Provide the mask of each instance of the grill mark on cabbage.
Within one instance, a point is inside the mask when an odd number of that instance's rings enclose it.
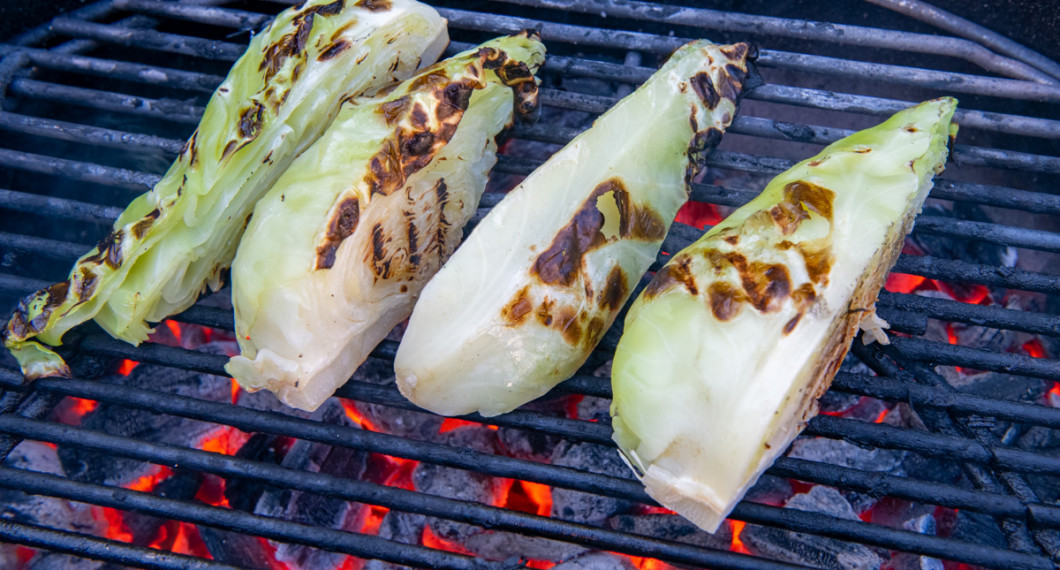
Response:
[[[330,269],[334,264],[337,250],[343,241],[353,233],[358,225],[360,211],[359,200],[355,197],[343,199],[336,208],[328,224],[323,243],[316,248],[316,260],[315,269]]]
[[[601,309],[613,312],[618,310],[627,298],[629,291],[626,282],[626,277],[624,272],[620,266],[615,265],[609,273],[604,286],[600,294],[599,302]]]
[[[150,212],[142,219],[132,226],[131,233],[135,239],[141,239],[152,226],[155,220],[159,217],[161,212],[158,208],[156,208]]]
[[[679,284],[683,285],[690,295],[698,295],[698,289],[694,276],[690,270],[691,258],[684,254],[679,254],[669,263],[656,273],[645,290],[645,296],[649,299],[655,297]]]
[[[306,11],[311,11],[322,16],[330,16],[338,14],[344,9],[344,0],[336,0],[328,4],[315,6]]]
[[[392,5],[390,0],[360,0],[355,5],[374,12],[391,10]]]
[[[314,11],[310,10],[294,17],[291,22],[294,27],[293,31],[282,36],[277,41],[265,48],[259,71],[264,71],[264,80],[267,84],[283,67],[287,59],[304,53],[315,15]]]
[[[249,107],[243,110],[240,114],[238,125],[238,129],[241,136],[249,141],[255,138],[260,132],[263,125],[264,113],[264,107],[259,101],[252,101]]]
[[[116,270],[121,265],[122,259],[121,243],[124,237],[124,231],[119,229],[105,236],[97,245],[97,253],[89,257],[85,258],[84,262],[99,264],[104,264]]]
[[[372,227],[371,252],[371,264],[373,272],[377,278],[386,279],[390,278],[390,271],[392,260],[388,258],[386,247],[387,239],[381,224],[377,223]]]
[[[421,257],[418,251],[418,229],[414,223],[415,215],[413,212],[405,212],[405,216],[407,221],[407,234],[410,269],[413,273],[419,265]]]
[[[351,47],[351,44],[345,40],[341,40],[334,42],[321,52],[317,57],[318,61],[327,61],[339,55]]]
[[[97,275],[86,267],[80,267],[80,277],[75,279],[77,286],[77,304],[83,303],[89,300],[95,290],[98,280]]]

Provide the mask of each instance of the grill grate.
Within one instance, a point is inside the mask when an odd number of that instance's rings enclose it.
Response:
[[[636,2],[504,0],[438,8],[450,22],[452,54],[487,36],[538,27],[550,51],[540,98],[546,107],[540,125],[514,129],[514,140],[563,145],[579,131],[555,122],[557,108],[596,116],[653,72],[652,64],[691,37],[757,40],[762,46],[759,64],[767,83],[748,97],[729,134],[707,163],[727,181],[693,185],[692,200],[738,207],[756,194],[756,181],[790,167],[796,159],[914,101],[942,94],[965,95],[956,117],[963,129],[950,166],[932,192],[933,202],[986,207],[998,215],[991,221],[924,213],[913,235],[955,243],[996,244],[1038,261],[1019,268],[939,253],[901,256],[895,271],[943,281],[1046,294],[1043,307],[983,305],[906,293],[882,293],[879,310],[899,334],[888,348],[854,346],[853,354],[874,372],[840,372],[831,390],[908,407],[923,425],[913,429],[825,415],[814,418],[801,438],[818,437],[960,463],[961,482],[927,480],[783,456],[767,472],[771,476],[989,515],[1004,534],[1008,548],[745,501],[731,515],[736,520],[896,551],[989,567],[1052,568],[1060,558],[1060,506],[1034,492],[1029,478],[1060,476],[1058,454],[1019,448],[1014,439],[1032,427],[1060,429],[1060,409],[1031,400],[955,391],[935,366],[957,366],[1012,375],[1012,381],[1060,380],[1060,360],[931,339],[929,326],[945,321],[1041,336],[1053,356],[1060,327],[1055,304],[1060,278],[1049,271],[1060,252],[1060,197],[1052,190],[1060,176],[1060,82],[1057,64],[919,2],[874,0],[971,39],[943,36],[915,20],[892,17],[905,31]],[[0,308],[8,309],[18,297],[63,278],[70,264],[93,243],[133,196],[152,187],[200,118],[206,98],[243,51],[247,33],[267,23],[283,2],[103,0],[0,46],[0,129],[15,135],[0,144],[0,255]],[[0,369],[0,458],[23,440],[42,441],[230,478],[285,485],[288,489],[696,567],[725,568],[791,568],[799,565],[390,487],[64,425],[50,415],[68,397],[406,459],[653,505],[635,480],[182,396],[98,381],[43,379],[27,386],[6,354]],[[432,568],[510,567],[428,547],[2,466],[0,487],[157,516],[372,559]],[[230,568],[219,563],[0,517],[0,540],[109,562],[153,568]],[[78,339],[77,353],[90,358],[125,359],[223,376],[224,356],[151,343],[135,348],[93,331]],[[580,442],[610,445],[610,426],[523,409],[496,418],[467,420]],[[394,388],[353,380],[338,396],[398,410],[415,410]],[[585,372],[559,386],[555,392],[610,398],[609,381]],[[202,303],[174,319],[231,331],[232,315]],[[542,161],[502,153],[495,173],[524,176]],[[662,249],[675,252],[700,235],[695,228],[675,224]],[[567,87],[581,80],[603,80],[615,86],[607,93]],[[397,343],[385,340],[372,357],[392,362]],[[618,338],[612,330],[595,355],[605,360]],[[502,197],[493,192],[484,197],[480,215]],[[863,7],[877,17],[886,18],[887,10]]]

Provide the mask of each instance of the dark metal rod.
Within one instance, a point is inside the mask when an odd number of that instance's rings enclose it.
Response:
[[[111,223],[122,212],[121,208],[106,206],[71,200],[4,189],[0,189],[0,207],[35,214],[45,214],[52,218],[83,221],[97,223]]]
[[[379,537],[314,526],[217,507],[165,498],[143,492],[73,481],[54,475],[4,467],[0,467],[0,486],[29,493],[57,497],[124,510],[132,510],[170,519],[176,519],[197,524],[353,555],[430,568],[475,569],[479,564],[466,556],[431,549],[424,547],[393,542]],[[54,440],[73,444],[79,438],[56,436]]]
[[[992,286],[1054,294],[1060,293],[1060,276],[1008,267],[1000,267],[939,258],[928,256],[902,255],[891,271],[918,275],[939,280],[975,283]]]
[[[968,60],[987,70],[1017,78],[1047,82],[1057,82],[1055,78],[1024,63],[1004,57],[970,41],[949,37],[877,28],[773,17],[689,7],[674,8],[647,2],[612,0],[601,6],[601,2],[590,0],[502,0],[502,2],[538,8],[545,8],[596,14],[606,10],[607,16],[729,32],[739,32],[772,38],[785,37],[848,45],[872,47],[909,52],[941,55]]]
[[[1052,359],[1038,358],[1019,354],[994,352],[986,350],[917,338],[899,338],[892,339],[892,345],[903,357],[922,362],[929,362],[935,365],[949,365],[1021,375],[1051,380],[1060,379],[1060,361]]]
[[[1017,59],[1044,71],[1053,77],[1060,78],[1060,64],[1029,48],[982,26],[919,0],[868,0],[873,3],[929,23],[961,37],[968,38],[997,52]]]
[[[192,56],[207,59],[234,62],[245,52],[246,45],[149,30],[137,29],[113,25],[100,24],[63,17],[57,17],[51,21],[52,30],[56,33],[78,38],[90,39],[102,42],[141,49],[147,49]]]
[[[0,415],[0,429],[17,433],[23,437],[80,447],[171,466],[175,465],[228,477],[247,478],[345,500],[385,506],[400,511],[423,514],[490,528],[508,530],[630,554],[689,564],[737,568],[793,568],[797,566],[776,562],[765,563],[756,558],[729,552],[716,551],[676,542],[650,538],[459,500],[318,473],[309,477],[302,471],[264,463],[236,459],[219,454],[167,445],[144,442],[130,447],[126,438],[65,426]],[[116,500],[113,488],[73,482],[54,476],[22,476],[17,480],[7,474],[18,470],[0,467],[0,485],[11,486],[34,493],[72,497],[115,508],[132,509],[217,527],[291,541],[376,558],[395,560],[392,553],[365,550],[371,545],[390,546],[396,544],[381,538],[312,527],[220,508],[173,501],[134,491],[121,492],[123,500]],[[426,551],[434,555],[449,554],[411,546],[413,552]],[[936,547],[957,541],[937,539]]]
[[[872,376],[839,372],[833,381],[832,389],[839,391],[895,402],[907,402],[916,406],[940,408],[959,416],[981,415],[1031,425],[1038,425],[1053,428],[1060,428],[1060,408],[1053,408],[1030,403],[1002,400],[940,389],[915,383],[907,383],[883,376]]]
[[[162,177],[153,174],[48,156],[29,153],[6,149],[0,149],[0,166],[66,178],[80,181],[97,183],[141,192],[150,189]]]
[[[175,155],[183,145],[182,141],[144,134],[134,133],[50,119],[5,112],[0,112],[0,129],[21,133],[110,148],[126,149],[130,146],[140,146],[160,149]]]
[[[217,26],[232,28],[238,30],[258,30],[273,20],[273,16],[265,14],[227,8],[179,4],[149,0],[116,0],[115,7],[132,11],[142,12],[153,15],[170,17],[176,19]]]
[[[948,93],[964,93],[1020,99],[1060,102],[1060,86],[966,74],[848,60],[822,56],[767,50],[760,50],[758,65],[812,73],[856,77],[938,90]],[[448,19],[452,27],[499,33],[513,33],[523,29],[541,29],[544,40],[601,48],[644,51],[666,55],[690,40],[686,38],[669,37],[637,32],[607,30],[531,19],[480,13],[448,8],[438,8],[439,13]]]
[[[24,51],[35,65],[48,69],[130,81],[144,84],[163,86],[175,89],[207,93],[212,93],[224,78],[220,76],[143,64],[64,53],[31,48],[16,48]],[[15,50],[14,46],[0,44],[0,58]]]
[[[155,549],[135,546],[120,542],[68,531],[59,531],[35,525],[0,518],[0,541],[72,555],[122,565],[135,565],[143,568],[165,570],[240,570],[238,567],[184,555],[176,554]]]
[[[85,107],[151,117],[177,123],[195,125],[199,122],[205,108],[179,101],[156,99],[90,89],[53,84],[29,79],[17,78],[11,83],[10,91],[21,96]]]
[[[65,261],[72,261],[88,251],[89,246],[30,236],[0,232],[0,247],[30,253],[46,255]]]
[[[955,459],[982,464],[993,465],[1015,471],[1056,475],[1060,473],[1060,458],[1040,454],[1028,451],[997,446],[986,446],[966,438],[909,430],[886,425],[824,415],[817,415],[809,424],[804,433],[892,449],[903,449],[929,456]]]
[[[983,305],[911,294],[904,294],[881,291],[879,305],[895,307],[924,314],[928,317],[940,320],[960,322],[999,329],[1014,330],[1060,337],[1060,317],[1053,315],[1028,311],[1009,309],[996,305]]]

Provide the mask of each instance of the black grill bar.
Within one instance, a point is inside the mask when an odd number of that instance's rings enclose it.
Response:
[[[569,2],[553,0],[501,0],[502,2],[538,8],[547,8],[591,14],[597,14],[604,10],[611,17],[663,23],[711,30],[742,33],[759,36],[796,38],[848,45],[871,47],[918,53],[934,54],[966,59],[988,70],[1018,78],[1049,82],[1057,82],[1054,78],[1021,62],[1002,57],[973,42],[954,38],[866,27],[798,20],[719,11],[700,8],[669,8],[645,2],[614,0],[604,2],[584,0]]]
[[[938,364],[959,366],[1027,376],[1051,380],[1060,377],[1060,361],[1026,356],[1021,354],[993,352],[985,349],[980,349],[917,338],[894,338],[892,344],[905,359]]]
[[[0,202],[7,208],[30,213],[43,214],[51,217],[100,223],[111,223],[122,212],[120,208],[93,204],[77,201],[3,189],[0,189]],[[83,246],[77,246],[83,249],[79,252],[73,252],[74,257],[84,253]]]
[[[415,502],[416,493],[355,481],[337,480],[320,474],[308,481],[295,470],[239,460],[217,454],[143,442],[131,449],[126,439],[95,432],[8,416],[0,416],[0,430],[31,439],[70,444],[160,464],[180,466],[227,476],[252,478],[288,485],[294,488],[360,502],[385,505],[391,508],[499,528],[529,529],[535,526],[511,526],[495,519],[507,516],[535,519],[547,528],[550,522],[577,528],[582,526],[490,507],[458,503],[445,508],[440,504],[455,501],[429,497],[440,502],[436,511],[426,500]],[[841,520],[822,515],[763,506],[744,502],[734,512],[736,518],[758,524],[775,524],[796,530],[811,529],[815,533],[882,546],[967,561],[974,564],[997,565],[992,548],[968,553],[970,557],[954,556],[955,541],[961,549],[970,547],[967,543],[871,526],[864,523]],[[273,426],[261,431],[301,436],[301,431],[325,428],[342,435],[329,437],[331,444],[351,446],[347,440],[359,430],[281,417],[274,413],[235,409],[247,415],[270,416],[277,422],[287,422],[286,426]],[[460,518],[454,510],[461,504],[468,505],[472,517],[487,512],[498,516],[489,518]],[[567,535],[545,531],[540,535],[559,540],[569,540],[582,532],[570,529]],[[649,555],[667,560],[660,550],[636,551],[618,549],[634,555]],[[155,405],[163,404],[162,399],[192,399],[159,394],[152,399]],[[303,429],[291,433],[292,420],[304,423]],[[600,547],[617,550],[616,544],[595,544]],[[368,496],[352,489],[374,489]],[[490,456],[482,456],[484,462],[497,458]],[[711,564],[703,559],[690,563]],[[100,401],[112,398],[108,391]],[[406,495],[411,495],[412,507],[408,503]],[[57,381],[58,388],[65,381]],[[52,489],[44,494],[55,494]]]
[[[0,541],[4,541],[116,564],[133,564],[143,568],[165,570],[240,570],[237,567],[195,557],[170,553],[148,548],[132,546],[118,541],[103,539],[83,534],[57,531],[36,525],[20,523],[5,519],[0,519]]]
[[[77,38],[94,40],[117,45],[175,53],[207,59],[234,62],[242,55],[246,47],[240,44],[197,38],[176,34],[94,23],[70,18],[59,17],[52,20],[51,27],[54,32]]]
[[[218,454],[140,441],[134,450],[125,438],[43,422],[0,416],[0,428],[30,439],[66,444],[160,464],[190,468],[223,476],[251,479],[351,501],[382,505],[397,510],[428,515],[491,528],[527,532],[548,538],[680,563],[733,568],[795,568],[799,566],[767,561],[729,552],[714,551],[685,544],[649,538],[457,500],[316,473],[309,477],[302,471],[250,461],[240,461]],[[72,482],[59,477],[34,474],[15,481],[13,477],[0,478],[0,486],[13,486],[26,491],[71,498],[82,497],[96,504],[142,511],[237,531],[277,538],[276,534],[263,527],[265,520],[284,530],[299,524],[218,508],[162,499],[146,493],[127,491],[125,501],[115,501],[113,488]],[[342,545],[341,552],[356,554],[348,544],[390,543],[385,539],[305,526],[307,535],[286,535],[282,539],[330,549]],[[336,544],[329,544],[322,531],[336,534]],[[244,518],[246,526],[228,526]],[[0,467],[0,473],[19,471]],[[174,512],[159,512],[167,505]],[[989,558],[991,549],[985,549],[984,555]]]
[[[183,145],[182,141],[150,135],[134,133],[50,119],[46,119],[6,112],[0,112],[0,129],[9,131],[110,148],[144,147],[157,148],[175,155]]]
[[[29,79],[16,78],[9,87],[10,93],[28,98],[51,101],[65,104],[151,117],[189,125],[196,125],[201,117],[201,113],[204,108],[177,101],[154,99],[91,89],[47,83]]]
[[[1057,318],[1049,315],[1009,309],[994,305],[989,306],[977,304],[972,304],[911,294],[902,294],[883,291],[880,295],[879,306],[892,306],[924,314],[929,317],[939,320],[960,322],[1001,329],[1025,331],[1030,333],[1060,336],[1060,323]]]
[[[161,177],[157,175],[124,169],[6,149],[0,149],[0,166],[88,182],[92,182],[142,192],[150,189]]]
[[[332,551],[430,568],[469,570],[483,567],[482,563],[464,556],[417,546],[392,542],[382,538],[301,524],[263,516],[252,515],[238,511],[159,497],[143,492],[77,482],[50,474],[0,467],[0,486],[35,494],[57,497],[119,509],[139,512],[282,541],[307,545]]]

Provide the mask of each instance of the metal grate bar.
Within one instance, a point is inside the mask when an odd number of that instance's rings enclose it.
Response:
[[[207,6],[200,6],[189,4],[176,4],[151,0],[117,0],[113,3],[116,8],[146,13],[151,15],[171,17],[175,19],[231,28],[238,30],[259,30],[269,23],[274,19],[271,15],[228,8],[222,8]]]
[[[32,135],[108,148],[126,149],[130,146],[157,148],[175,155],[183,145],[182,141],[155,136],[73,123],[6,112],[0,112],[0,129],[13,132]]]
[[[983,284],[984,285],[1054,294],[1060,293],[1060,276],[1008,267],[999,267],[927,256],[904,255],[900,257],[892,271],[918,275],[935,279]]]
[[[195,557],[165,552],[155,549],[132,546],[122,542],[104,539],[78,533],[58,531],[35,525],[20,523],[5,519],[0,519],[0,541],[4,541],[116,564],[126,564],[133,563],[142,568],[165,570],[239,570],[237,567]]]
[[[44,214],[50,217],[99,223],[111,223],[122,212],[121,208],[99,205],[59,198],[4,189],[0,189],[0,207],[36,214]]]
[[[971,61],[984,69],[1022,79],[1030,79],[1045,82],[1056,82],[1055,78],[1021,62],[1000,56],[977,44],[963,39],[885,29],[782,18],[687,7],[666,7],[646,2],[612,0],[605,2],[585,0],[566,1],[548,0],[501,0],[502,2],[532,7],[596,14],[606,11],[608,18],[624,18],[728,32],[739,32],[772,38],[783,37],[821,41],[845,45],[872,47],[908,52],[942,55]]]
[[[999,329],[1016,330],[1038,334],[1060,336],[1060,319],[1055,315],[1003,308],[1002,306],[973,304],[912,294],[901,294],[881,291],[879,304],[885,306],[890,305],[925,314],[929,317],[939,320],[960,322]]]
[[[0,247],[28,253],[43,255],[64,261],[73,261],[85,253],[87,249],[85,245],[49,239],[4,232],[0,232]]]
[[[1060,234],[1048,231],[1009,226],[993,223],[976,222],[936,216],[925,215],[917,217],[915,230],[924,233],[969,239],[1002,245],[1020,247],[1042,251],[1060,252]]]
[[[97,183],[139,192],[143,192],[153,187],[161,177],[153,174],[54,157],[0,148],[0,166],[87,182]]]
[[[51,27],[54,32],[76,38],[89,39],[122,46],[181,54],[206,59],[234,62],[245,52],[246,46],[241,44],[199,38],[176,34],[95,23],[63,17],[52,19]]]
[[[77,482],[50,474],[0,467],[0,486],[29,493],[57,497],[124,510],[134,510],[144,513],[282,541],[303,544],[326,550],[430,568],[446,568],[468,570],[479,568],[483,563],[465,556],[391,541],[377,537],[313,526],[262,516],[252,515],[239,511],[164,498],[142,492]],[[56,443],[78,438],[57,438]],[[139,562],[134,558],[125,562]]]
[[[681,543],[650,538],[458,500],[317,473],[309,478],[301,471],[264,463],[240,460],[214,453],[144,442],[130,448],[127,439],[96,432],[0,415],[0,429],[17,433],[26,438],[76,446],[155,463],[192,469],[224,476],[250,479],[350,501],[382,505],[395,510],[443,518],[489,528],[518,531],[553,539],[680,563],[737,568],[795,568],[799,566],[760,560],[744,555],[701,548]],[[128,508],[237,531],[277,538],[279,534],[266,526],[287,531],[304,525],[224,509],[168,500],[144,493],[125,491],[125,501],[115,501],[113,488],[73,482],[58,477],[35,473],[16,481],[11,477],[0,478],[0,486],[14,486],[32,492],[78,499],[116,508]],[[393,544],[386,539],[306,526],[305,535],[284,532],[285,540],[357,554],[349,545]],[[951,543],[966,544],[936,537],[935,546]],[[371,553],[370,557],[387,559],[384,553]],[[0,468],[2,474],[19,470]],[[409,547],[435,553],[422,547]]]
[[[1005,373],[1016,374],[1048,380],[1054,380],[1060,376],[1060,360],[1032,357],[1020,354],[997,352],[917,338],[899,338],[892,339],[892,346],[905,358],[940,365],[951,365]]]
[[[12,94],[35,99],[53,101],[67,104],[150,117],[168,121],[192,125],[198,125],[204,108],[174,100],[154,99],[84,88],[53,84],[29,79],[18,78],[11,83],[9,90]]]

